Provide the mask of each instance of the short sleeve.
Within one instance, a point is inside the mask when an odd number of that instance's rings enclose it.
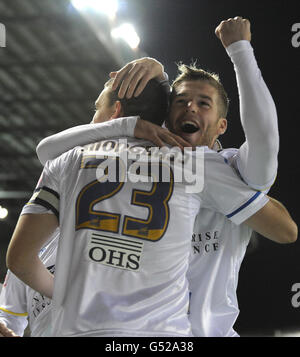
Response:
[[[238,225],[245,221],[265,205],[270,200],[262,192],[254,190],[244,183],[237,174],[220,154],[210,151],[205,153],[205,167],[203,198],[203,203],[209,208],[213,209],[218,212],[223,214],[234,223]]]

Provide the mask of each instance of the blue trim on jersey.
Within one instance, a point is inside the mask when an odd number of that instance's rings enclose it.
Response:
[[[263,193],[261,192],[256,192],[253,197],[250,198],[247,202],[230,214],[226,215],[227,218],[230,218],[238,213],[246,207],[252,202],[260,195]]]

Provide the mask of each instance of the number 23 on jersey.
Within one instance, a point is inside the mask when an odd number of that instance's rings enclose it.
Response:
[[[76,230],[83,229],[89,229],[114,233],[121,233],[123,235],[147,240],[156,241],[162,238],[167,228],[169,220],[169,207],[168,203],[173,193],[174,179],[173,173],[170,167],[169,182],[156,182],[155,175],[153,172],[157,172],[157,168],[153,171],[153,162],[150,167],[149,163],[148,175],[152,177],[152,187],[148,190],[134,189],[132,182],[111,182],[107,180],[107,176],[104,177],[105,180],[95,180],[83,187],[77,198],[76,207]],[[117,195],[125,188],[131,188],[131,201],[128,205],[128,212],[131,205],[148,208],[148,216],[143,219],[124,214],[123,226],[120,232],[121,213],[113,213],[101,209],[101,202],[112,199],[118,199]],[[161,170],[162,163],[156,163]],[[100,204],[96,211],[95,204]]]

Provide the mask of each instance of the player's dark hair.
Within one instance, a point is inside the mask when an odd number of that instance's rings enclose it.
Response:
[[[171,101],[175,98],[176,94],[176,89],[182,82],[189,81],[193,81],[197,80],[204,81],[211,85],[217,90],[219,97],[219,113],[220,117],[226,118],[227,116],[229,105],[229,100],[226,92],[222,84],[218,75],[214,73],[206,71],[202,69],[196,67],[195,63],[188,65],[182,64],[178,64],[178,75],[172,84],[172,91],[170,99]]]
[[[119,86],[116,90],[112,91],[111,88],[113,80],[111,79],[105,83],[105,87],[108,88],[108,94],[109,104],[112,105],[117,101],[120,101],[122,106],[124,116],[139,116],[143,119],[153,123],[161,126],[167,116],[168,109],[169,103],[169,86],[164,83],[165,82],[161,83],[154,79],[150,80],[141,94],[137,97],[133,97],[129,99],[125,97],[121,99],[118,96]]]

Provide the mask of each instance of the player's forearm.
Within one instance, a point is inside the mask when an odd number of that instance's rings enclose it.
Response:
[[[52,298],[53,286],[53,276],[47,269],[41,261],[38,256],[38,249],[24,249],[23,246],[20,250],[17,246],[10,246],[8,250],[7,259],[7,266],[16,276],[18,278],[33,289],[50,298]]]
[[[245,133],[246,141],[242,146],[239,151],[238,165],[241,173],[247,183],[257,189],[264,189],[271,184],[276,176],[277,168],[277,158],[279,147],[279,138],[276,108],[271,95],[262,77],[254,56],[252,48],[249,41],[240,41],[234,43],[226,49],[235,67],[240,103],[240,107],[241,123]]]
[[[35,290],[46,296],[51,298],[53,287],[53,277],[42,263],[38,256],[40,249],[44,246],[51,236],[59,224],[55,215],[47,214],[23,214],[19,219],[8,247],[6,259],[7,267],[21,280]]]
[[[263,236],[275,242],[284,244],[288,243],[292,243],[297,240],[298,230],[297,226],[284,206],[279,202],[269,197],[270,201],[259,211],[246,221],[244,222],[248,225],[254,230],[259,233]]]
[[[13,261],[9,260],[8,265],[9,269],[21,280],[27,285],[36,291],[40,292],[43,295],[52,298],[54,280],[53,282],[53,276],[47,269],[38,257],[39,256],[32,256],[32,254],[27,254],[24,252],[21,259],[16,259]]]
[[[77,146],[88,144],[105,139],[114,137],[129,136],[133,137],[134,130],[136,123],[137,117],[129,117],[125,118],[121,118],[108,121],[103,123],[80,125],[63,131],[43,139],[38,145],[36,149],[37,155],[40,161],[44,165],[49,160],[53,159],[65,152]]]

